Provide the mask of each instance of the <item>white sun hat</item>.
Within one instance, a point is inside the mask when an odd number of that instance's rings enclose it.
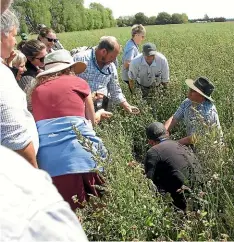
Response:
[[[64,49],[60,49],[62,50],[58,50],[51,53],[46,56],[44,62],[45,66],[45,70],[37,75],[37,78],[42,76],[61,71],[70,67],[73,67],[75,74],[79,74],[85,71],[86,67],[86,64],[82,62],[74,62],[74,61],[69,51],[68,51]]]

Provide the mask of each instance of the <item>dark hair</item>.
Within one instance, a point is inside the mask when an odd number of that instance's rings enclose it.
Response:
[[[112,38],[115,38],[111,36],[105,36],[103,37],[102,37],[98,45],[98,49],[105,49],[108,51],[106,52],[110,52],[114,51],[117,40]]]
[[[25,43],[21,46],[20,46],[19,50],[27,57],[31,57],[35,58],[40,52],[42,50],[46,48],[45,44],[38,40],[32,39],[33,40],[25,41]]]
[[[21,51],[22,47],[27,41],[23,40],[18,43],[16,48],[18,48],[16,49]]]
[[[39,37],[40,36],[44,38],[45,37],[50,33],[55,33],[53,29],[46,27],[42,28],[41,28],[39,33]]]

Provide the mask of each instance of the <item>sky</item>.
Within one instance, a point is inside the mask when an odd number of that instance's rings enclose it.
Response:
[[[178,13],[186,13],[190,19],[197,18],[203,18],[206,13],[210,18],[217,17],[234,18],[234,1],[232,0],[197,0],[159,0],[161,1],[153,0],[84,0],[85,7],[88,7],[91,2],[96,2],[101,4],[105,7],[110,8],[113,12],[114,17],[117,18],[120,16],[126,16],[133,15],[139,12],[142,12],[149,17],[150,16],[156,16],[160,12],[168,12],[169,14]]]

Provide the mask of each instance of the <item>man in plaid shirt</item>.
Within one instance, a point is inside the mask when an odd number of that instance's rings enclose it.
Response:
[[[74,55],[74,62],[80,61],[84,62],[87,66],[86,70],[78,76],[84,79],[88,82],[92,92],[96,94],[101,93],[106,96],[110,97],[110,98],[113,103],[120,104],[124,109],[130,113],[139,113],[139,109],[131,105],[127,102],[125,97],[122,92],[121,88],[118,81],[118,75],[116,67],[114,63],[120,51],[120,46],[115,37],[109,36],[102,37],[97,47],[80,52]]]

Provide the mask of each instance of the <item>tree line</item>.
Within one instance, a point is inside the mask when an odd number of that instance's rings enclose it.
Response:
[[[91,3],[89,8],[84,8],[84,0],[15,0],[12,6],[20,22],[20,32],[24,32],[29,33],[37,32],[37,28],[38,24],[44,24],[57,32],[67,32],[85,30],[108,28],[111,27],[116,26],[116,21],[113,16],[112,10],[98,3]]]
[[[117,26],[119,27],[132,26],[133,24],[154,25],[176,24],[188,23],[188,22],[192,23],[201,21],[212,22],[224,22],[227,20],[223,17],[209,18],[207,14],[202,18],[189,20],[187,14],[183,13],[182,14],[176,13],[172,14],[172,15],[166,12],[161,12],[156,16],[147,17],[144,13],[140,12],[132,16],[122,16],[117,19]]]

